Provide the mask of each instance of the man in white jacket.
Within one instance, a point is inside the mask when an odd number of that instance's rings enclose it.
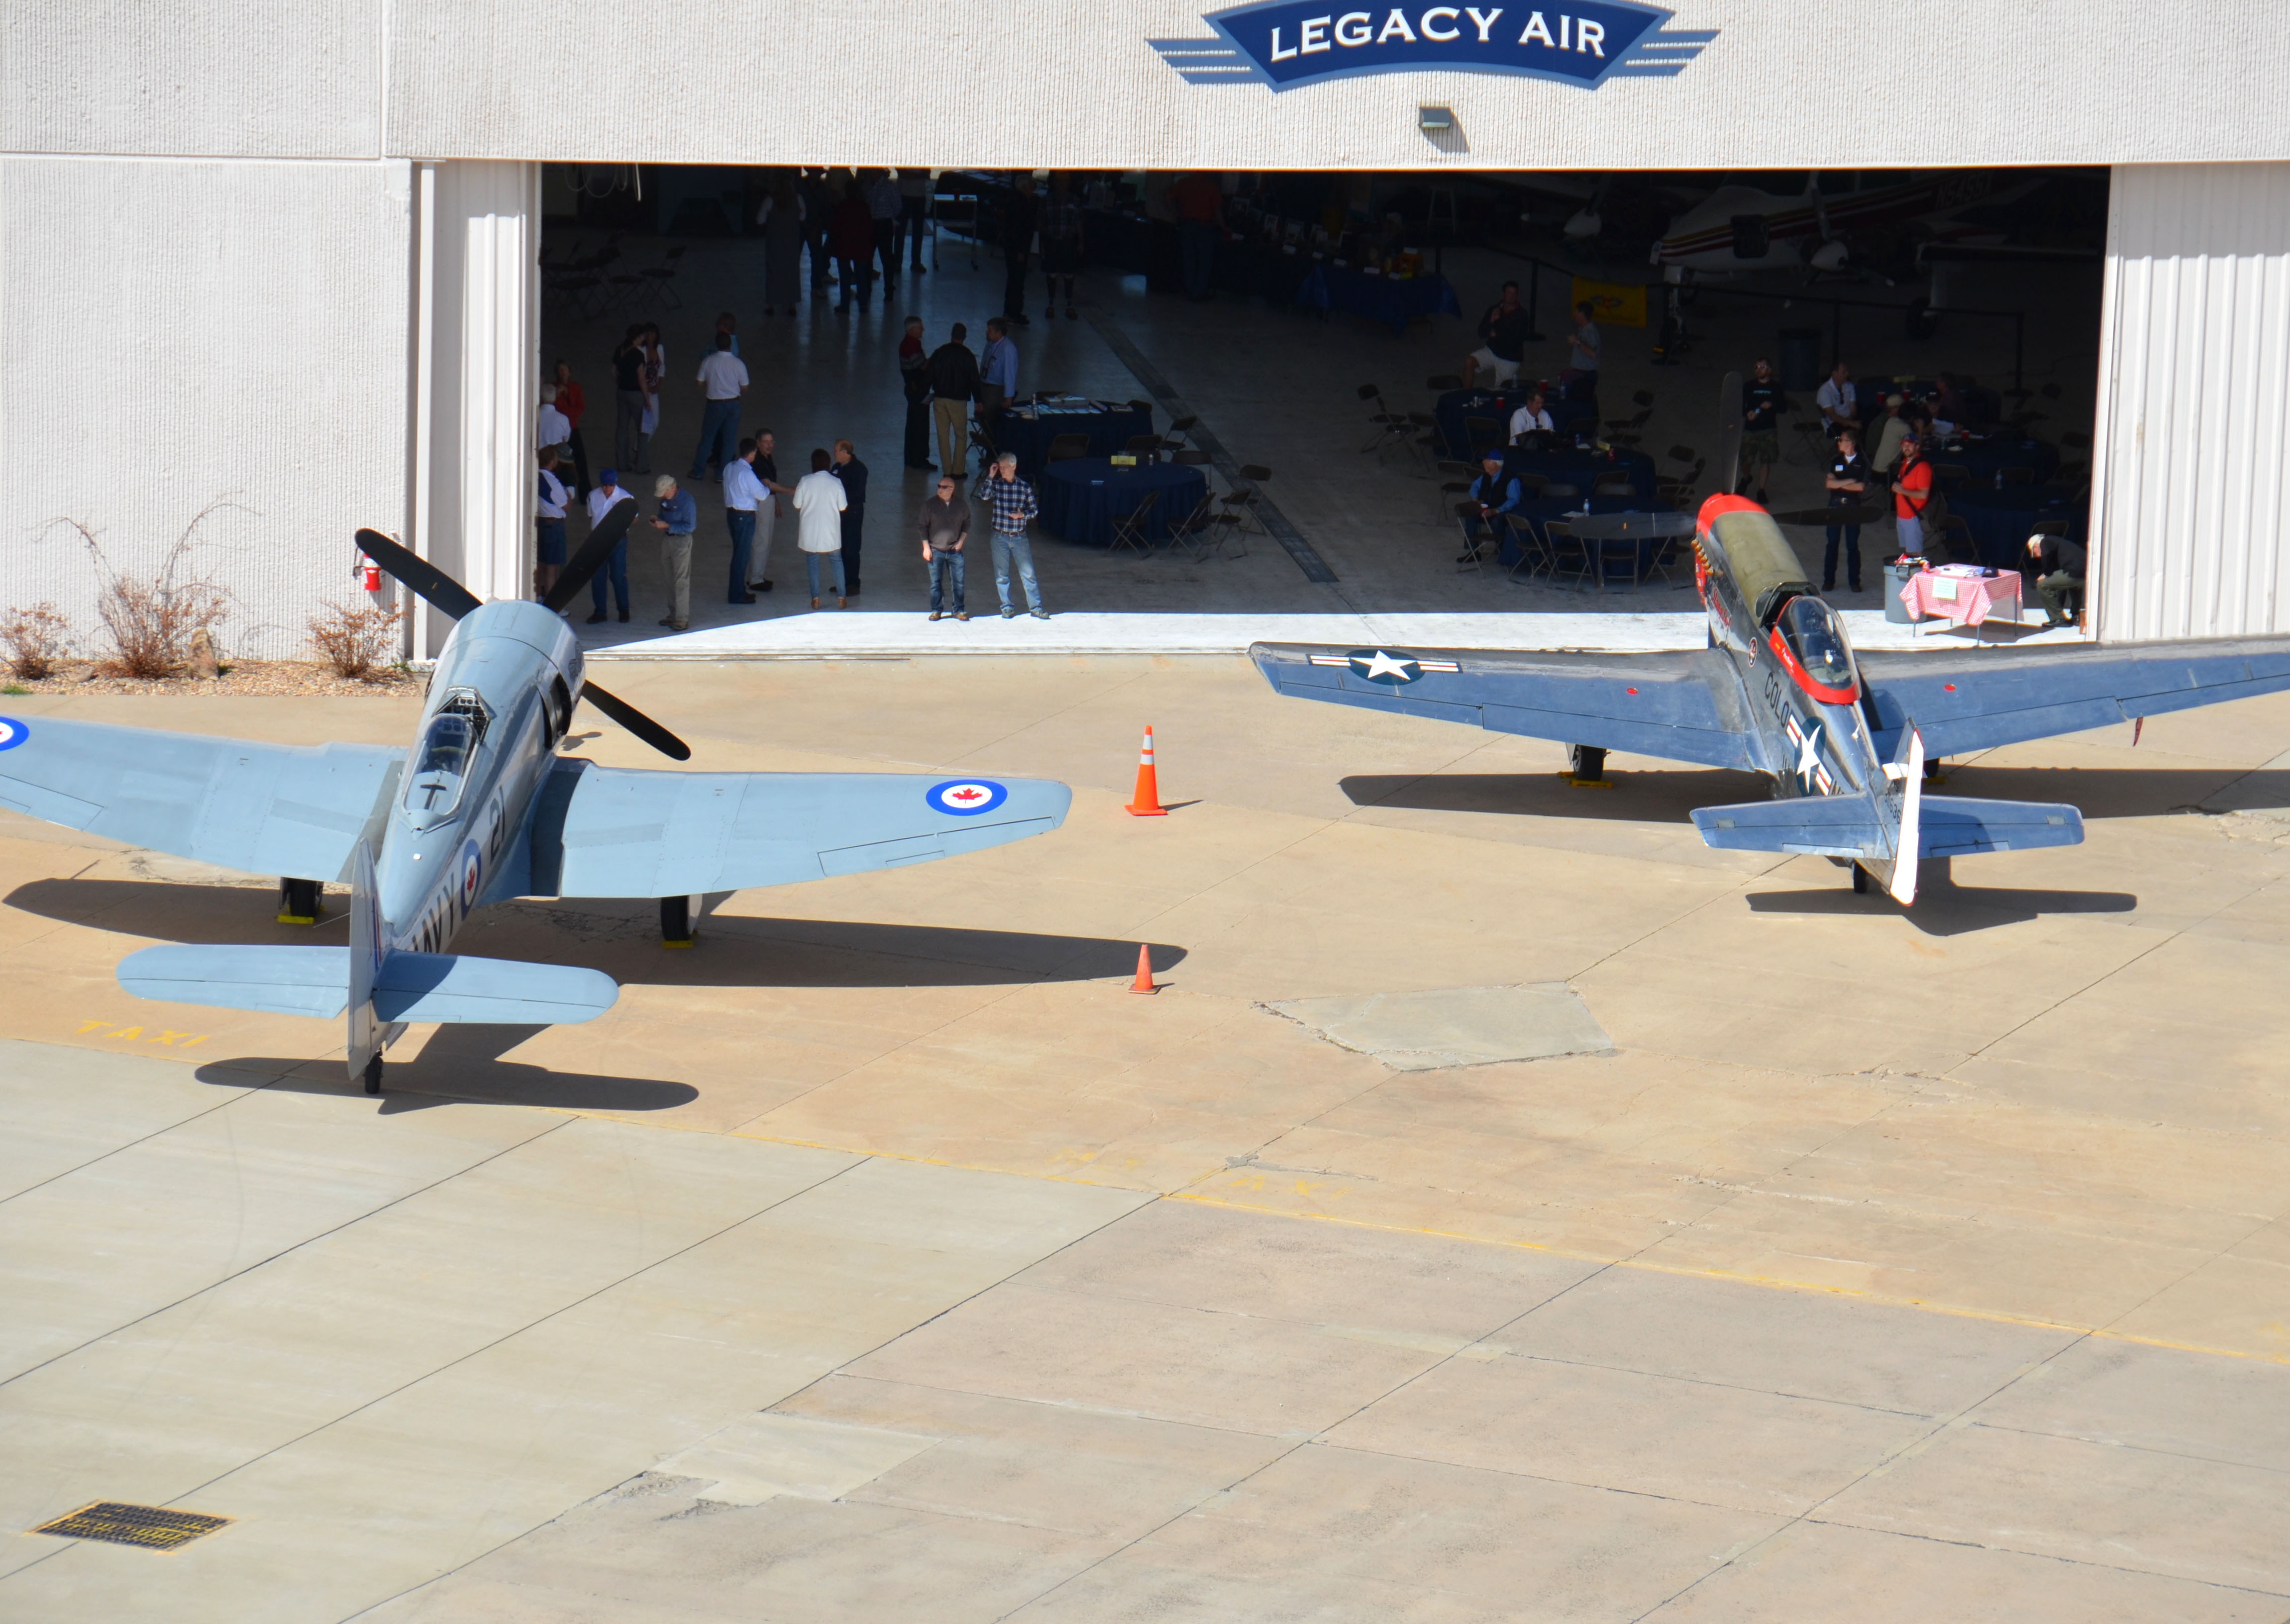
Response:
[[[825,449],[814,449],[810,456],[811,471],[797,483],[792,501],[799,519],[798,545],[805,555],[813,610],[820,607],[821,563],[830,564],[838,609],[845,608],[841,516],[847,500],[843,483],[830,471],[832,460]]]

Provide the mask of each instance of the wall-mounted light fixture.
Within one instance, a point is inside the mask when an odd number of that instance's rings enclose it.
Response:
[[[1444,107],[1421,107],[1419,110],[1419,128],[1428,135],[1441,135],[1452,132],[1455,124],[1454,116],[1450,108]]]

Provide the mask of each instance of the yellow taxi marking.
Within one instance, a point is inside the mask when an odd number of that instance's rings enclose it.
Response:
[[[76,1029],[77,1035],[84,1035],[106,1028],[115,1028],[103,1034],[113,1041],[149,1043],[176,1048],[188,1048],[209,1040],[212,1035],[184,1032],[161,1028],[148,1034],[141,1025],[123,1025],[108,1019],[82,1020]]]

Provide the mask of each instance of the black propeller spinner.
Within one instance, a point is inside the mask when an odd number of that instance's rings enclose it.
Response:
[[[391,539],[368,528],[356,532],[357,546],[380,567],[444,614],[457,621],[479,606],[480,601],[457,580]],[[556,584],[542,602],[548,609],[558,611],[586,584],[624,537],[637,513],[635,502],[616,503],[561,572]],[[580,696],[635,735],[675,761],[690,760],[691,748],[675,734],[632,706],[589,681],[583,684]]]

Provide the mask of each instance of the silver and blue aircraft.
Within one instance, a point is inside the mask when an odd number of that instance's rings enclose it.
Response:
[[[1919,860],[2081,844],[2082,819],[2073,805],[1923,795],[1924,780],[1942,758],[2290,688],[2290,636],[2192,640],[2076,648],[1855,654],[1842,620],[1817,594],[1772,515],[1745,498],[1718,494],[1701,506],[1693,539],[1695,580],[1709,622],[1706,650],[1650,653],[1360,649],[1257,643],[1251,657],[1281,694],[1465,724],[1567,744],[1577,779],[1599,781],[1608,749],[1765,774],[1773,801],[1701,808],[1691,814],[1705,843],[1714,848],[1822,855],[1851,868],[1856,892],[1879,883],[1903,906],[1915,900]],[[1729,467],[1739,448],[1738,380],[1729,379],[1725,430],[1735,447],[1718,460]]]
[[[616,1002],[617,984],[597,970],[451,955],[446,948],[473,909],[516,897],[660,898],[666,940],[690,941],[693,900],[708,893],[896,868],[1005,844],[1058,828],[1071,801],[1062,783],[973,776],[659,772],[607,768],[557,753],[583,699],[677,761],[691,752],[672,732],[587,679],[578,641],[557,611],[588,580],[625,532],[635,504],[621,504],[587,540],[545,602],[481,602],[442,572],[376,532],[359,532],[361,550],[456,622],[437,657],[419,731],[409,751],[348,744],[294,747],[59,719],[0,717],[0,805],[148,849],[283,879],[281,919],[314,924],[323,881],[349,885],[349,945],[157,946],[128,956],[116,973],[129,994],[163,1001],[328,1018],[348,1014],[347,1067],[370,1094],[380,1092],[384,1050],[411,1022],[570,1023],[593,1020]]]

